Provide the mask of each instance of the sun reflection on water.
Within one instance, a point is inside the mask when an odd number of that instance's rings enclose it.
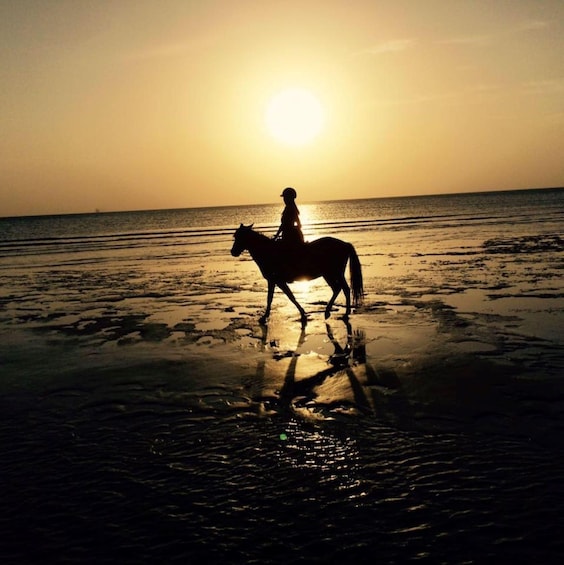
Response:
[[[316,240],[319,235],[315,227],[322,219],[322,213],[319,205],[315,204],[299,204],[300,216],[300,220],[306,241]]]
[[[324,430],[312,430],[303,428],[298,421],[290,420],[286,425],[281,435],[278,457],[281,464],[297,470],[315,473],[318,477],[319,484],[331,487],[339,491],[350,490],[350,499],[362,496],[367,493],[362,492],[359,474],[359,461],[361,460],[356,441],[352,438],[346,437],[341,438]]]

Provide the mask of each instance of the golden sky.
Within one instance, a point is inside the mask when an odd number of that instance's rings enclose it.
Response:
[[[281,188],[294,185],[301,201],[475,191],[564,185],[564,2],[560,0],[357,0],[341,1],[151,0],[14,0],[0,3],[0,216],[223,205],[278,202]],[[275,97],[288,89],[299,89],[317,102],[321,115],[317,135],[301,145],[281,139],[265,116]],[[298,119],[307,121],[310,109]],[[282,125],[292,117],[281,116]]]

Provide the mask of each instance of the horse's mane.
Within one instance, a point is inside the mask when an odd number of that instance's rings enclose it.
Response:
[[[260,239],[265,240],[271,241],[271,238],[261,232],[254,229],[248,226],[246,226],[253,235]]]

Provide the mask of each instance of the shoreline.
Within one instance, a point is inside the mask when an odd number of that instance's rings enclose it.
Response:
[[[176,306],[151,312],[154,299],[144,298],[145,309],[139,301],[136,315],[115,312],[91,317],[91,321],[68,313],[52,319],[29,321],[26,330],[6,332],[3,338],[3,392],[33,390],[49,394],[49,390],[88,387],[88,378],[102,379],[97,387],[114,386],[99,375],[112,374],[121,381],[135,382],[135,372],[143,367],[152,388],[151,376],[166,387],[168,365],[181,386],[196,396],[217,385],[229,396],[244,395],[239,409],[257,414],[280,410],[281,403],[313,422],[338,418],[367,416],[419,429],[479,429],[512,433],[512,428],[542,439],[544,429],[537,418],[528,432],[523,415],[531,412],[552,414],[544,427],[546,435],[564,435],[564,347],[560,342],[527,334],[540,323],[533,312],[528,316],[469,310],[461,306],[475,304],[475,298],[455,294],[376,300],[352,315],[347,323],[339,317],[340,306],[327,321],[323,319],[324,302],[308,303],[309,323],[302,329],[294,307],[278,296],[269,325],[260,326],[255,307],[236,306],[220,309],[206,306],[188,309]],[[241,292],[237,302],[253,304],[252,293]]]

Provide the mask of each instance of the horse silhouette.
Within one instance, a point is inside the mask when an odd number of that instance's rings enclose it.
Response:
[[[236,258],[247,249],[268,283],[268,289],[266,310],[259,323],[266,323],[270,314],[275,287],[279,287],[300,312],[302,326],[308,322],[306,312],[298,302],[287,284],[297,280],[311,280],[322,276],[334,293],[325,307],[325,319],[330,318],[332,306],[342,290],[346,300],[346,312],[343,318],[347,319],[351,311],[351,288],[354,308],[360,306],[364,297],[362,271],[358,256],[352,244],[332,237],[325,237],[297,246],[289,246],[282,241],[276,241],[252,229],[253,225],[247,226],[241,224],[234,234],[234,243],[230,253]],[[351,287],[345,280],[345,269],[348,262],[349,264]]]

